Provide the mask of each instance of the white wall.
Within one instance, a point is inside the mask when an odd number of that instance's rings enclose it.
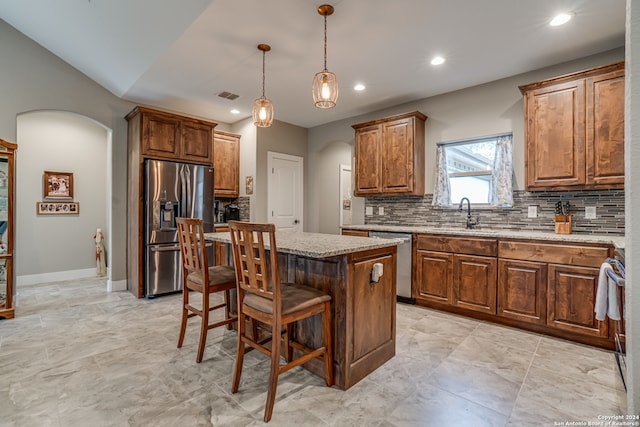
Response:
[[[304,227],[306,232],[308,227],[307,222],[310,214],[307,203],[308,185],[309,176],[308,172],[307,147],[307,129],[276,120],[270,128],[257,128],[256,155],[256,176],[254,182],[254,191],[255,197],[252,201],[255,206],[255,220],[259,222],[268,222],[267,210],[268,194],[267,155],[269,151],[302,157],[304,166]]]
[[[249,197],[250,209],[250,221],[255,221],[255,202],[256,196],[255,187],[257,146],[256,148],[257,129],[253,123],[252,118],[248,118],[232,125],[230,132],[241,135],[240,142],[240,161],[239,174],[240,196]],[[253,194],[249,195],[246,192],[246,177],[253,177],[254,181],[254,187]]]
[[[524,189],[524,119],[523,98],[517,86],[556,76],[624,60],[624,47],[597,55],[458,91],[436,96],[316,127],[309,129],[310,177],[310,198],[308,202],[310,214],[308,231],[336,233],[339,225],[339,213],[334,203],[326,203],[338,197],[338,186],[325,186],[337,174],[339,162],[348,162],[353,150],[354,132],[350,125],[396,114],[418,110],[428,116],[425,129],[425,193],[432,193],[434,178],[436,143],[512,131],[514,138],[514,162],[516,189]]]
[[[113,228],[110,233],[113,250],[110,255],[112,280],[124,282],[126,267],[126,200],[127,124],[123,117],[133,108],[134,104],[118,98],[63,61],[17,31],[5,22],[0,19],[0,56],[2,60],[2,77],[0,83],[0,138],[18,143],[17,162],[18,170],[22,169],[30,160],[21,150],[21,142],[18,138],[16,130],[17,117],[22,113],[41,110],[56,110],[76,113],[93,119],[112,131],[112,150],[110,154],[112,158],[112,204]],[[20,207],[16,213],[21,229],[35,226],[32,216],[35,209],[35,204],[27,206],[26,212]],[[23,235],[16,234],[16,249],[23,245]],[[20,200],[21,194],[15,195]],[[81,201],[81,209],[85,208]]]
[[[17,222],[16,271],[18,285],[30,279],[24,276],[42,275],[46,273],[86,270],[95,275],[95,244],[93,238],[97,228],[101,228],[107,239],[107,245],[111,235],[107,221],[107,164],[110,133],[105,127],[88,118],[71,113],[56,111],[38,111],[19,115],[17,121],[17,138],[20,143],[17,156],[16,195]],[[79,215],[36,215],[36,203],[43,200],[43,174],[44,170],[74,173],[73,200],[80,203]]]
[[[339,234],[339,210],[340,202],[339,191],[340,187],[339,178],[339,164],[352,165],[353,137],[351,141],[342,141],[337,139],[321,145],[317,144],[309,144],[309,172],[312,182],[308,184],[309,192],[310,219],[314,223],[307,226],[307,230],[322,230],[327,233]],[[360,213],[364,209],[361,197],[352,201],[351,215],[353,223],[363,222]],[[328,215],[316,216],[312,214],[320,208],[327,211],[332,210],[338,213],[337,215]]]
[[[635,227],[635,222],[640,215],[640,198],[634,195],[634,190],[640,189],[640,170],[636,169],[640,162],[640,8],[640,4],[631,0],[627,0],[626,46],[625,117],[625,223],[626,227],[625,252],[627,283],[625,290],[626,311],[625,312],[627,337],[626,342],[628,374],[628,401],[627,410],[628,414],[640,414],[640,289],[633,281],[635,277],[640,277],[640,266],[634,262],[636,258],[640,259],[640,227]]]

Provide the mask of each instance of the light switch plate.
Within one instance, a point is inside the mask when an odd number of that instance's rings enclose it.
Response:
[[[590,207],[585,207],[585,218],[588,219],[596,219],[596,207],[592,206]]]
[[[373,207],[369,206],[365,208],[365,214],[368,215],[373,215]]]
[[[537,218],[538,214],[537,213],[537,206],[533,205],[535,206],[528,206],[528,218]]]
[[[380,215],[384,215],[384,207],[379,207],[378,210],[378,214]]]

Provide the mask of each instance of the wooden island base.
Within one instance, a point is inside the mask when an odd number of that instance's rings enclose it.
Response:
[[[381,239],[302,232],[277,231],[277,247],[281,281],[295,283],[312,287],[331,295],[331,318],[334,372],[334,385],[344,390],[348,389],[393,357],[396,350],[396,289],[397,245],[403,242],[399,239]],[[322,336],[321,315],[296,322],[292,333],[294,340],[310,348],[322,347]],[[233,265],[229,232],[205,233],[205,238],[227,245],[226,264]],[[324,366],[319,360],[314,359],[302,366],[324,378]],[[376,283],[371,281],[374,264],[382,264],[383,274]],[[233,297],[230,302],[234,311],[236,302]]]
[[[299,283],[319,289],[331,295],[332,326],[334,367],[334,385],[344,390],[348,389],[395,355],[396,339],[396,246],[347,254],[328,258],[312,258],[290,254],[280,254],[281,280]],[[322,346],[320,315],[296,323],[294,334],[295,340],[313,348]],[[375,263],[383,264],[384,274],[377,283],[370,283],[371,272]],[[324,366],[319,360],[314,359],[303,366],[322,377]]]

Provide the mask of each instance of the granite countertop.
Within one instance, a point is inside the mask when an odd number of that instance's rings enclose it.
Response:
[[[558,234],[551,232],[519,230],[514,230],[483,228],[474,229],[456,228],[447,228],[428,226],[410,226],[376,225],[370,224],[368,225],[355,225],[343,226],[344,229],[376,231],[396,232],[401,233],[421,233],[451,235],[523,239],[542,240],[558,242],[579,243],[610,244],[619,249],[624,249],[625,243],[625,236],[588,234]]]
[[[315,258],[322,258],[375,249],[398,245],[404,241],[401,239],[380,239],[365,237],[304,232],[276,231],[276,243],[278,247],[278,252],[287,253]],[[219,232],[217,233],[205,233],[205,239],[231,244],[231,237],[229,232]],[[265,246],[269,248],[268,240],[265,240]]]

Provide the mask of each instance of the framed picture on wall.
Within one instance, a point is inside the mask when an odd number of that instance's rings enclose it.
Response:
[[[79,214],[79,202],[60,202],[43,201],[39,202],[36,202],[37,212],[38,215],[59,215],[64,214],[68,215]]]
[[[44,171],[44,180],[43,184],[44,192],[43,198],[47,199],[73,199],[73,173],[65,172],[60,172]]]

